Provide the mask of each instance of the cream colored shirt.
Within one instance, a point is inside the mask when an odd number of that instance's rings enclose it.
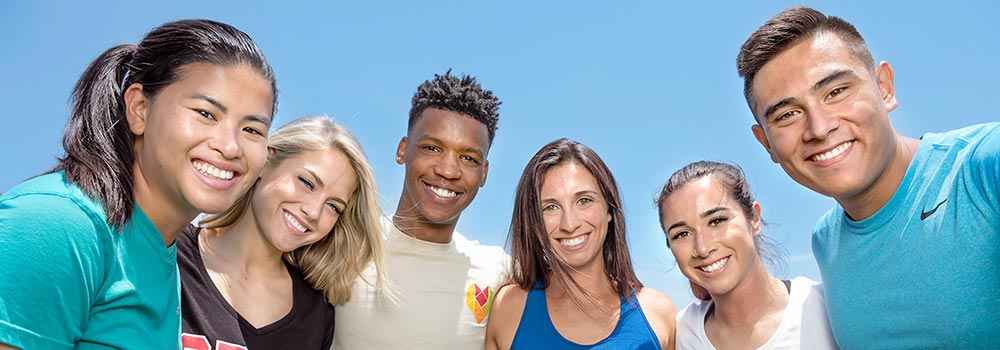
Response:
[[[355,282],[351,300],[335,307],[335,328],[333,349],[341,350],[378,349],[483,349],[488,312],[497,290],[504,280],[509,257],[500,247],[480,245],[477,241],[470,241],[456,231],[451,242],[444,244],[423,241],[401,233],[387,217],[383,222],[386,227],[384,241],[386,252],[386,274],[396,295],[394,302],[361,279]],[[369,266],[362,276],[373,283],[377,282],[374,266]]]

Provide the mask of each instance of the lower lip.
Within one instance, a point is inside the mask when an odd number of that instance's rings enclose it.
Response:
[[[850,141],[846,149],[838,155],[834,157],[821,161],[817,161],[813,160],[812,162],[816,165],[821,167],[830,166],[839,162],[845,158],[849,154],[852,152],[856,141]],[[836,146],[839,147],[843,144]]]
[[[282,211],[281,217],[286,227],[290,233],[296,236],[303,236],[307,235],[308,231],[307,232],[303,232],[299,230],[296,226],[291,223],[286,216],[286,212]]]
[[[458,194],[452,197],[442,197],[435,192],[431,187],[431,186],[425,183],[422,183],[425,189],[431,196],[431,197],[440,202],[450,203],[456,201],[462,194]]]
[[[712,277],[722,273],[722,272],[726,270],[731,259],[731,256],[723,259],[727,259],[725,263],[718,269],[712,272],[708,272],[703,270],[700,268],[695,268],[699,273],[707,277]]]
[[[564,250],[572,252],[573,251],[577,251],[583,249],[588,244],[589,240],[589,234],[585,234],[581,237],[583,237],[583,242],[573,246],[568,246],[561,244],[563,243],[558,243],[559,246]]]
[[[224,191],[232,188],[235,184],[240,175],[234,174],[233,178],[226,180],[207,175],[203,173],[194,166],[193,162],[191,162],[191,166],[193,171],[197,174],[202,181],[211,187],[215,189]]]

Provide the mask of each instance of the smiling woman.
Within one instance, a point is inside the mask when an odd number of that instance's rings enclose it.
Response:
[[[178,239],[178,261],[183,287],[183,344],[185,348],[208,349],[210,345],[225,343],[231,346],[255,349],[328,349],[332,341],[334,321],[333,304],[341,304],[350,299],[352,285],[364,269],[373,262],[381,280],[383,255],[379,220],[381,216],[373,173],[360,145],[346,129],[325,117],[309,117],[295,120],[279,128],[268,139],[268,163],[255,186],[231,208],[206,220],[204,228],[189,225]],[[384,293],[385,283],[374,286]]]
[[[66,154],[52,171],[17,186],[0,197],[0,264],[6,271],[0,275],[0,342],[26,349],[80,348],[94,345],[113,348],[176,349],[180,329],[178,288],[174,241],[184,226],[200,212],[216,213],[226,208],[247,191],[265,162],[265,139],[276,102],[274,74],[256,44],[246,34],[226,24],[205,20],[185,20],[165,24],[148,33],[138,45],[120,45],[103,52],[82,74],[73,92],[73,110],[62,141]]]
[[[672,349],[676,310],[671,299],[664,294],[643,286],[634,273],[627,245],[623,210],[618,187],[610,170],[595,152],[583,144],[561,138],[546,145],[529,161],[518,184],[510,233],[513,281],[497,293],[487,331],[487,349],[534,348],[584,349]]]

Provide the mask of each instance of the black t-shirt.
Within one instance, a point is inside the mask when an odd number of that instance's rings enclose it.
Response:
[[[290,274],[293,287],[293,304],[290,312],[278,321],[258,329],[241,317],[216,288],[204,266],[198,245],[198,228],[190,224],[177,239],[177,258],[182,286],[182,348],[213,350],[236,349],[329,349],[332,343],[334,326],[334,309],[320,292],[312,288],[303,278],[298,270],[286,262],[285,265]]]

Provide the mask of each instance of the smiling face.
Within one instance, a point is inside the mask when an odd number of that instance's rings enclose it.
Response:
[[[568,266],[579,269],[596,264],[602,272],[604,268],[603,245],[608,232],[608,225],[612,218],[607,201],[601,193],[597,180],[586,168],[575,162],[570,162],[555,166],[546,173],[539,195],[541,208],[547,234],[553,249]]]
[[[127,115],[131,130],[135,135],[135,187],[137,201],[152,219],[157,216],[195,215],[200,212],[217,213],[226,209],[247,190],[256,178],[265,161],[266,153],[266,137],[271,122],[273,97],[271,83],[262,77],[260,73],[246,65],[226,66],[207,63],[192,63],[178,69],[179,77],[152,97],[143,95],[141,84],[132,84],[126,92]]]
[[[308,151],[284,160],[280,164],[268,166],[262,173],[261,178],[251,201],[250,212],[262,234],[274,247],[283,252],[289,252],[320,240],[329,235],[358,187],[358,178],[347,157],[342,151],[330,148],[320,150]]]
[[[892,70],[888,63],[882,61],[874,75],[869,69],[836,34],[821,32],[792,46],[764,65],[753,80],[752,107],[759,124],[753,126],[753,134],[769,153],[773,161],[779,164],[797,182],[817,192],[835,198],[839,201],[863,197],[875,191],[895,191],[894,186],[880,186],[879,181],[895,159],[897,138],[888,118],[888,113],[898,105],[894,96]]]
[[[437,225],[455,225],[462,211],[472,202],[479,188],[485,184],[488,170],[487,154],[489,150],[488,130],[484,124],[470,117],[454,112],[428,107],[399,144],[397,151],[397,162],[405,165],[405,180],[396,216],[414,218],[419,222]]]
[[[765,272],[753,239],[760,234],[759,205],[755,204],[753,217],[747,217],[740,205],[732,196],[726,186],[716,179],[713,174],[690,181],[669,195],[660,205],[662,223],[670,248],[682,273],[692,282],[704,287],[713,296],[726,295],[744,283],[753,271]]]

